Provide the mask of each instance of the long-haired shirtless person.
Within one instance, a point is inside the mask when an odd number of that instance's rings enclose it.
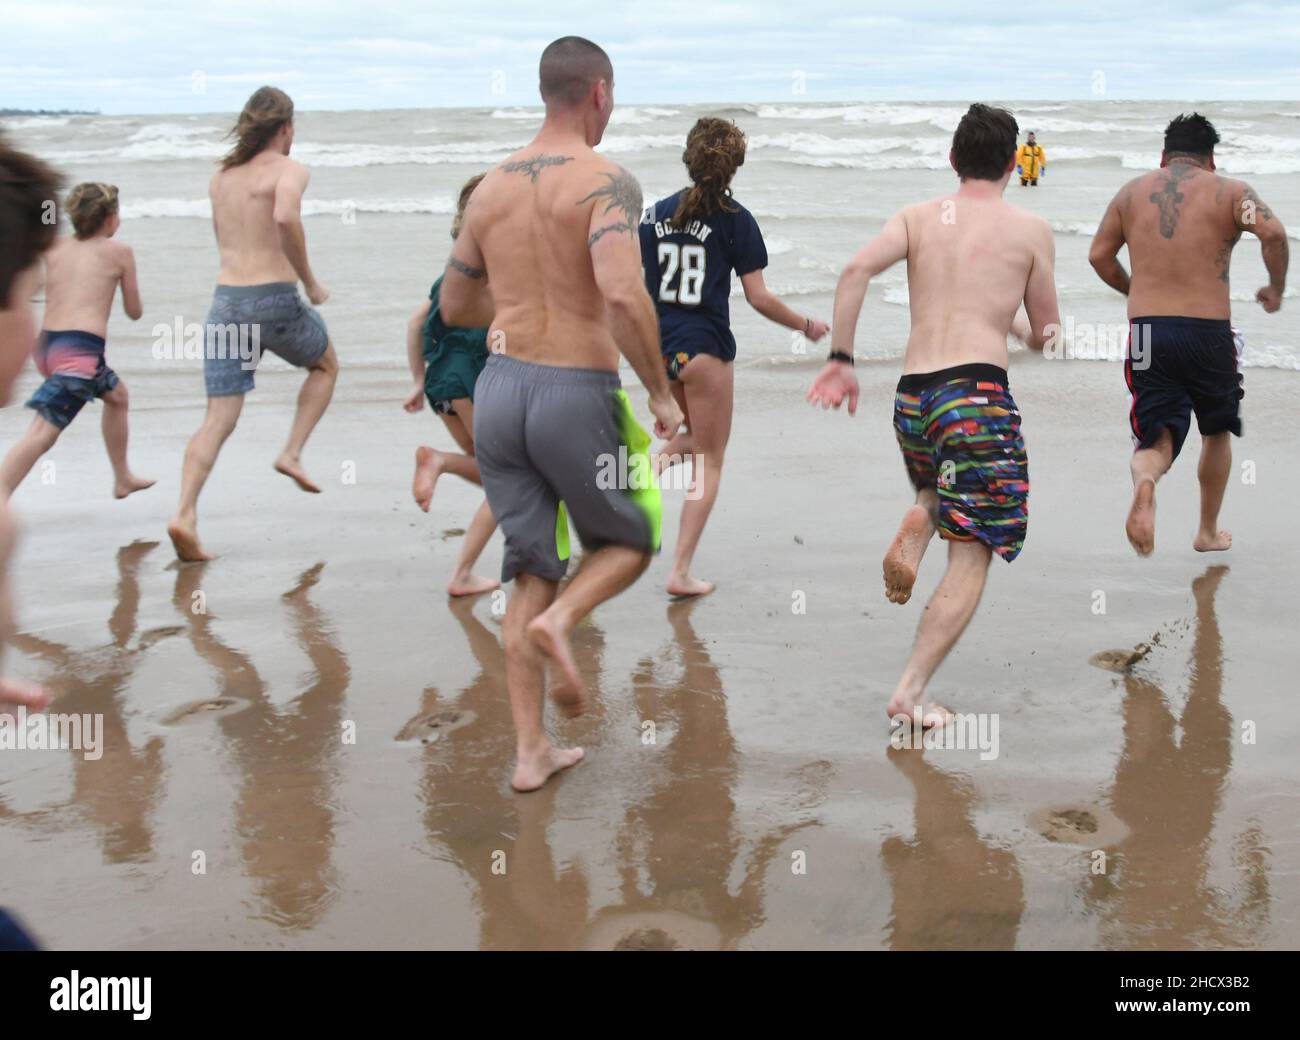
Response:
[[[849,262],[838,282],[834,305],[831,358],[810,388],[809,401],[837,409],[847,398],[850,415],[855,411],[860,387],[852,368],[854,334],[869,279],[906,259],[912,325],[893,413],[895,432],[916,497],[883,561],[886,598],[900,604],[909,600],[920,563],[936,529],[949,546],[947,570],[923,613],[908,663],[887,706],[887,715],[928,727],[945,723],[949,710],[924,700],[928,683],[967,626],[979,602],[993,553],[1011,562],[1020,553],[1027,531],[1029,478],[1019,410],[1009,392],[1007,336],[1010,332],[1038,351],[1060,322],[1054,279],[1054,238],[1046,221],[1003,200],[1014,167],[1018,126],[1009,112],[976,103],[963,117],[953,137],[950,161],[961,182],[957,192],[904,208]]]
[[[1213,150],[1220,137],[1208,120],[1195,113],[1173,119],[1166,130],[1160,167],[1127,183],[1110,203],[1091,245],[1090,262],[1104,282],[1128,297],[1129,342],[1124,369],[1130,398],[1129,421],[1134,448],[1131,464],[1134,495],[1126,523],[1127,537],[1138,555],[1148,556],[1155,547],[1155,485],[1181,452],[1194,412],[1202,438],[1198,475],[1200,486],[1200,520],[1193,546],[1199,552],[1230,549],[1232,536],[1217,523],[1232,464],[1231,435],[1241,436],[1240,401],[1244,394],[1240,369],[1241,340],[1230,324],[1229,267],[1233,250],[1243,231],[1258,236],[1270,281],[1255,297],[1268,314],[1280,309],[1287,271],[1289,250],[1285,228],[1249,185],[1216,174]],[[1132,267],[1131,279],[1116,255],[1126,243]]]
[[[474,438],[483,486],[506,540],[502,581],[516,580],[504,626],[508,686],[517,738],[516,790],[536,790],[554,773],[581,761],[583,750],[553,748],[544,729],[543,663],[550,661],[553,699],[571,717],[585,710],[586,695],[569,649],[569,635],[582,617],[635,582],[660,546],[661,500],[650,470],[649,437],[635,421],[617,371],[620,351],[648,390],[657,436],[671,438],[683,421],[661,361],[656,313],[643,281],[638,230],[644,200],[634,176],[595,152],[613,109],[613,71],[605,51],[583,38],[564,37],[547,46],[540,61],[540,90],[546,109],[544,123],[534,140],[487,174],[472,196],[443,281],[439,306],[450,326],[489,326],[489,359],[476,384]],[[580,569],[561,594],[556,591],[567,570],[570,522],[586,549]],[[614,482],[601,478],[625,459],[628,469]]]
[[[282,91],[270,86],[260,88],[248,100],[231,135],[237,140],[210,181],[209,191],[220,258],[218,282],[206,324],[204,369],[208,406],[204,422],[187,446],[184,459],[180,505],[167,530],[181,560],[212,559],[200,546],[197,530],[197,500],[224,443],[235,428],[247,393],[254,388],[254,371],[262,351],[269,350],[308,373],[300,391],[288,441],[273,465],[305,491],[320,492],[301,466],[301,450],[330,402],[339,368],[324,320],[297,292],[300,279],[310,304],[322,305],[330,294],[316,279],[309,263],[300,204],[310,177],[306,167],[288,157],[294,138],[293,101]]]

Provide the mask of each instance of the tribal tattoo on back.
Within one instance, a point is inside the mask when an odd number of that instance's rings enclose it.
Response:
[[[528,174],[531,182],[536,183],[542,170],[548,167],[561,165],[573,161],[573,157],[553,154],[542,153],[527,159],[504,163],[500,167],[504,172],[511,173],[521,172]]]
[[[605,200],[604,214],[615,212],[622,217],[612,217],[611,221],[591,234],[588,241],[589,248],[607,234],[627,231],[635,238],[643,209],[643,197],[641,189],[635,177],[619,166],[617,174],[601,173],[609,182],[596,189],[577,202],[578,206],[592,200]]]

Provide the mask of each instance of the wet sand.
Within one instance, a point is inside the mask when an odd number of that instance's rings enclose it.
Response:
[[[1300,737],[1294,673],[1294,373],[1248,371],[1245,427],[1223,518],[1237,547],[1212,557],[1193,553],[1196,434],[1160,490],[1156,556],[1137,561],[1124,538],[1128,445],[1120,367],[1017,356],[1011,383],[1024,413],[1033,487],[1027,548],[1010,567],[996,560],[980,611],[932,690],[956,710],[999,714],[1000,756],[983,762],[977,751],[892,751],[883,709],[943,560],[933,546],[910,604],[886,603],[878,565],[910,496],[888,421],[897,365],[860,366],[865,398],[857,419],[814,413],[802,400],[817,364],[751,365],[737,371],[738,416],[720,499],[697,561],[718,592],[696,603],[670,603],[663,591],[669,557],[579,631],[575,652],[599,695],[593,715],[552,729],[589,752],[586,761],[536,795],[509,790],[512,742],[499,632],[490,597],[450,604],[442,591],[478,492],[445,477],[427,517],[409,500],[410,458],[420,440],[446,445],[431,416],[400,413],[401,375],[345,368],[339,398],[309,446],[306,462],[326,493],[308,497],[271,470],[298,379],[269,363],[201,503],[202,535],[219,560],[177,567],[163,530],[178,490],[180,455],[200,410],[159,405],[178,376],[133,382],[133,464],[158,487],[116,504],[93,409],[55,448],[56,482],[43,486],[39,465],[13,501],[26,527],[14,570],[20,625],[6,668],[51,686],[57,711],[103,713],[108,748],[98,763],[66,751],[0,752],[0,900],[54,948],[1294,948],[1300,941],[1300,787],[1293,754]],[[29,419],[21,407],[0,412],[0,441],[8,445]],[[671,549],[682,495],[667,493],[665,539]],[[1093,657],[1150,646],[1127,670]],[[480,569],[493,574],[501,556],[496,539]],[[1256,484],[1240,482],[1245,460],[1255,463]]]

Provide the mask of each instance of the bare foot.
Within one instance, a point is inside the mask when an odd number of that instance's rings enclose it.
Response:
[[[684,598],[697,597],[709,594],[715,589],[714,583],[687,575],[683,577],[671,576],[666,585],[666,590],[671,596]]]
[[[443,453],[429,447],[421,446],[416,453],[416,465],[412,488],[413,498],[422,510],[428,513],[436,484],[444,468],[443,461]]]
[[[156,480],[140,478],[132,475],[125,481],[116,481],[114,489],[114,497],[120,500],[135,492],[155,486]]]
[[[291,478],[302,490],[312,493],[320,493],[322,489],[309,478],[299,459],[282,454],[274,464],[274,469],[278,472]]]
[[[179,559],[190,562],[202,561],[214,559],[213,555],[203,550],[199,542],[196,525],[192,523],[184,523],[178,519],[174,519],[169,525],[167,531]]]
[[[13,715],[11,709],[17,707],[25,708],[28,712],[39,712],[44,710],[52,699],[42,688],[26,681],[12,678],[0,678],[0,715]]]
[[[900,718],[914,727],[925,729],[945,726],[955,716],[951,710],[937,703],[919,704],[910,704],[902,700],[892,699],[887,708],[887,714],[892,721]]]
[[[584,758],[585,753],[582,748],[558,749],[547,745],[544,751],[538,755],[527,758],[520,757],[510,784],[517,792],[528,792],[541,788],[552,775],[576,764]]]
[[[1149,555],[1154,551],[1155,533],[1155,480],[1145,477],[1135,488],[1133,500],[1126,524],[1127,537],[1137,554],[1144,557]]]
[[[586,689],[572,656],[567,633],[561,630],[547,611],[541,614],[528,625],[527,634],[536,648],[549,659],[552,669],[550,695],[562,714],[570,718],[582,715],[587,709]]]
[[[1198,533],[1193,543],[1194,549],[1199,552],[1211,552],[1228,550],[1232,545],[1232,536],[1227,530],[1220,530],[1215,534],[1207,535],[1203,532]]]
[[[500,587],[500,581],[472,574],[462,578],[453,576],[447,587],[448,594],[453,597],[459,597],[470,596],[492,591]]]
[[[883,560],[883,574],[886,596],[889,601],[899,604],[905,604],[910,598],[917,575],[918,565],[933,530],[929,514],[923,506],[916,504],[908,509],[892,543]]]

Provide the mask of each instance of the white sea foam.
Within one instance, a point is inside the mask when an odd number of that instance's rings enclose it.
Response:
[[[302,210],[304,216],[341,215],[350,213],[450,215],[455,212],[455,200],[448,195],[422,199],[412,198],[378,199],[370,198],[354,199],[303,199]],[[135,202],[123,200],[122,215],[124,220],[160,218],[211,218],[209,199],[146,198]]]

